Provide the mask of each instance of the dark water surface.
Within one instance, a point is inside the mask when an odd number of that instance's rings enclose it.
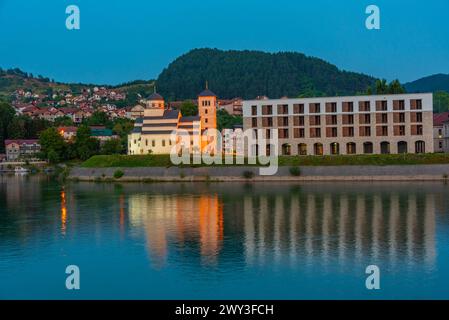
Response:
[[[0,176],[0,299],[30,298],[87,299],[325,299],[449,299],[449,186],[442,183],[260,183],[247,185],[236,183],[205,184],[201,183],[125,184],[73,183],[60,184],[44,176]],[[373,263],[381,269],[381,290],[370,291],[365,288],[365,268]],[[65,289],[66,265],[78,265],[81,273],[81,289],[76,292]]]

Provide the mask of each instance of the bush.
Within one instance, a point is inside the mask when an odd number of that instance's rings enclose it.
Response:
[[[124,172],[120,170],[116,170],[114,173],[114,175],[113,175],[115,179],[120,179],[122,176],[123,178]]]
[[[252,179],[254,176],[254,172],[250,171],[244,171],[243,173],[243,177],[247,179]]]
[[[299,167],[290,167],[289,171],[292,176],[299,176],[301,175],[301,171]]]

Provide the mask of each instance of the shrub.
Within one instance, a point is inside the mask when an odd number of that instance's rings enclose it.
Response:
[[[247,179],[252,179],[254,176],[254,172],[250,171],[244,171],[243,173],[243,177]]]
[[[299,176],[301,175],[301,171],[299,167],[290,167],[289,171],[292,176]]]
[[[122,176],[123,178],[124,172],[120,170],[116,170],[114,173],[114,175],[113,175],[115,179],[120,179]]]

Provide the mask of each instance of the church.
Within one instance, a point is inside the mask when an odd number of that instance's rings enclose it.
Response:
[[[183,116],[179,110],[173,110],[166,108],[164,99],[161,95],[155,92],[146,99],[143,117],[137,118],[132,132],[128,136],[128,155],[134,155],[157,154],[170,154],[175,144],[180,145],[183,149],[188,148],[190,153],[201,151],[208,145],[217,138],[213,134],[208,136],[206,140],[201,139],[205,131],[209,129],[216,129],[216,121],[217,99],[216,95],[210,90],[206,83],[206,89],[201,92],[198,96],[198,116]],[[186,138],[181,136],[187,134],[190,136],[189,145],[185,145]],[[171,139],[172,133],[176,133],[176,142]]]

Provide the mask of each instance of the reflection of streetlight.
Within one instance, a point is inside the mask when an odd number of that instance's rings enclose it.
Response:
[[[61,192],[61,232],[64,236],[66,232],[67,211],[66,204],[65,192],[63,189]]]

